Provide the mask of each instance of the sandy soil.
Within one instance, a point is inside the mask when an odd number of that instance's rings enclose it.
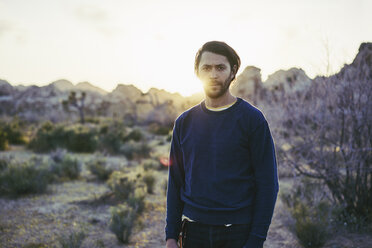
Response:
[[[113,247],[150,248],[165,247],[164,237],[165,215],[165,197],[163,183],[167,176],[167,171],[156,171],[157,182],[154,193],[146,197],[146,210],[139,219],[140,224],[135,227],[129,244],[124,245],[119,243],[113,233],[109,230],[108,225],[110,218],[110,204],[86,204],[87,201],[91,201],[110,191],[106,184],[83,179],[81,180],[49,185],[47,194],[31,195],[16,199],[0,198],[0,247],[60,247],[58,239],[72,232],[83,230],[87,235],[82,246],[86,248],[99,247]],[[288,214],[285,209],[282,202],[278,199],[271,227],[269,231],[268,238],[263,247],[268,248],[277,248],[286,247],[290,248],[301,247],[296,238],[288,229]],[[330,238],[325,247],[330,248],[363,248],[372,247],[372,237],[367,235],[341,233]],[[124,162],[119,158],[112,158],[117,162]],[[32,154],[16,154],[17,155],[26,157]],[[0,153],[0,157],[9,155],[9,153]],[[82,159],[89,159],[83,155]],[[283,181],[283,186],[288,182]]]

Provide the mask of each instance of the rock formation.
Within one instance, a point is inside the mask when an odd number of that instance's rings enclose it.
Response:
[[[252,66],[247,66],[241,74],[237,76],[236,80],[231,86],[231,91],[233,95],[238,96],[247,100],[253,103],[253,104],[257,104],[257,101],[259,101],[260,95],[262,88],[261,70],[259,68]]]
[[[203,98],[203,94],[198,94],[185,98],[179,94],[153,88],[144,93],[133,85],[119,84],[113,91],[109,93],[87,82],[83,82],[75,85],[66,80],[62,79],[45,86],[13,86],[4,80],[0,80],[0,116],[16,116],[31,121],[51,120],[56,122],[68,119],[78,120],[77,113],[64,111],[61,102],[66,99],[72,90],[78,93],[86,92],[85,113],[87,117],[106,117],[138,123],[147,123],[156,122],[162,124],[170,124],[183,111],[200,102]],[[262,106],[263,104],[281,101],[290,94],[301,94],[311,85],[324,77],[318,77],[312,80],[305,73],[302,69],[294,68],[287,70],[280,70],[270,75],[266,81],[262,82],[260,69],[253,66],[248,66],[238,75],[236,80],[231,86],[232,93],[247,100],[255,105]],[[358,53],[352,64],[346,65],[336,74],[329,78],[345,78],[345,75],[354,78],[359,76],[369,80],[372,80],[372,43],[362,43]]]

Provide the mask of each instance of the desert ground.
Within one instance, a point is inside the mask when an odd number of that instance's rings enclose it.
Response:
[[[146,196],[146,209],[139,219],[138,224],[134,227],[129,244],[121,244],[113,233],[109,230],[108,226],[110,219],[110,202],[98,201],[101,196],[109,192],[109,188],[105,183],[92,180],[87,169],[83,167],[80,180],[68,181],[49,185],[47,193],[41,194],[29,195],[17,198],[0,197],[0,246],[4,248],[19,247],[61,247],[59,240],[68,237],[71,233],[83,231],[86,235],[81,247],[92,248],[92,247],[149,248],[165,247],[164,234],[166,202],[164,183],[167,178],[167,170],[155,170],[156,183],[154,193]],[[290,248],[301,247],[296,237],[290,230],[291,219],[279,196],[267,240],[264,245],[265,248],[277,248],[286,247]],[[329,238],[329,240],[324,247],[331,248],[372,248],[372,236],[348,233],[343,230]],[[0,159],[11,156],[26,160],[35,154],[18,147],[13,147],[10,151],[0,152]],[[125,166],[134,166],[123,157],[107,157],[110,162]],[[282,178],[280,182],[280,190],[284,190],[292,185],[291,179]],[[94,155],[88,154],[72,154],[73,157],[83,161],[90,159]],[[167,149],[163,147],[158,149]]]

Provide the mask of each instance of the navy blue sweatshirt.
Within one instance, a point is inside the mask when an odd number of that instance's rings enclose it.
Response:
[[[266,237],[273,213],[278,191],[278,179],[274,145],[267,121],[259,110],[239,97],[235,104],[223,111],[210,111],[205,106],[205,101],[181,114],[175,122],[171,145],[167,200],[166,239],[173,238],[177,240],[181,225],[182,214],[193,220],[207,224],[251,224],[251,231],[246,246],[250,248],[261,247]]]

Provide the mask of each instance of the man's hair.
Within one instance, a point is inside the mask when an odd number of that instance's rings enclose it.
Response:
[[[240,58],[234,49],[228,45],[224,42],[218,41],[211,41],[206,43],[200,48],[196,54],[195,58],[194,69],[194,70],[197,76],[198,74],[199,65],[203,52],[210,52],[221,55],[225,56],[228,60],[231,68],[232,71],[233,69],[236,64],[236,69],[235,74],[232,80],[234,80],[236,74],[239,68],[241,63]]]

